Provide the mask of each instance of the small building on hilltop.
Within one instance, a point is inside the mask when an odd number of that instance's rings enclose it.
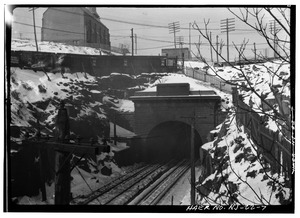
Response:
[[[101,48],[106,50],[110,50],[110,38],[109,29],[100,21],[100,17],[97,12],[95,7],[50,7],[43,13],[42,24],[42,41],[51,41],[64,43],[72,45],[84,46],[97,48]]]
[[[162,49],[162,56],[166,56],[170,58],[177,58],[178,60],[182,60],[182,59],[186,60],[191,58],[191,56],[189,48],[168,48],[166,49]]]

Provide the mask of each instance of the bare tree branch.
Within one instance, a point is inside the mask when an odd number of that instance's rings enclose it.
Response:
[[[289,36],[290,34],[290,32],[283,24],[277,17],[278,16],[275,16],[272,12],[271,8],[265,8],[265,9],[275,20],[285,31]]]

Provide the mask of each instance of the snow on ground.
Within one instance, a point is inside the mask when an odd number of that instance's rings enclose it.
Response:
[[[12,68],[11,75],[16,82],[11,83],[12,86],[11,89],[12,92],[17,92],[21,95],[19,95],[23,102],[29,102],[33,103],[39,101],[54,97],[54,96],[58,96],[63,99],[69,96],[70,89],[69,85],[63,84],[72,80],[76,80],[84,82],[95,82],[95,77],[89,76],[86,78],[84,73],[79,72],[72,74],[66,74],[64,79],[61,74],[57,73],[58,74],[47,73],[51,80],[50,82],[44,72],[40,71],[34,72],[31,70],[22,69],[18,68]],[[45,89],[45,92],[41,91],[41,89]],[[63,88],[60,86],[64,86]]]
[[[39,51],[45,52],[62,53],[84,54],[89,55],[100,55],[100,51],[102,56],[111,53],[110,51],[88,47],[80,46],[75,46],[62,43],[53,42],[49,41],[38,41],[38,46]],[[12,39],[11,46],[11,50],[16,51],[20,50],[23,51],[36,51],[36,47],[35,42],[34,40],[30,40]],[[114,53],[112,54],[119,55],[121,54]]]
[[[197,68],[202,69],[206,66],[206,64],[202,62],[198,61],[185,61],[184,64],[185,67]],[[182,62],[180,60],[178,63],[179,66],[182,66]]]
[[[170,191],[164,198],[164,200],[159,204],[162,205],[170,205],[173,199],[173,205],[191,205],[191,201],[190,192],[191,188],[190,179],[191,179],[190,170],[188,170],[186,174],[178,181]],[[196,163],[195,168],[195,178],[198,178],[202,173],[202,166]]]
[[[125,99],[120,99],[119,102],[120,103],[119,110],[123,112],[134,112],[134,105],[133,101]]]
[[[244,131],[244,127],[237,124],[234,116],[232,113],[224,122],[217,138],[212,142],[207,143],[202,147],[209,151],[215,171],[202,182],[198,184],[197,189],[202,193],[198,197],[198,203],[203,204],[219,204],[239,202],[244,205],[277,205],[286,203],[290,200],[291,192],[290,181],[285,181],[281,175],[275,174],[271,175],[269,164],[263,164],[263,162],[258,156],[256,151],[257,147]]]

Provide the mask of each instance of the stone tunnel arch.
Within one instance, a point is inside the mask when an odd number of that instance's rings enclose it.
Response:
[[[150,131],[146,138],[145,145],[145,160],[150,161],[159,161],[168,160],[173,158],[184,159],[182,158],[190,159],[191,135],[191,126],[185,122],[179,121],[167,121],[157,125],[153,128]],[[199,149],[202,145],[202,141],[199,133],[195,130],[194,134],[195,136],[194,140],[195,144],[195,158],[199,159]]]

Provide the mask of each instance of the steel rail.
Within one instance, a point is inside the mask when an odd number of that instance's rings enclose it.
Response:
[[[128,202],[142,191],[156,180],[164,173],[170,169],[170,168],[176,164],[174,159],[164,164],[161,164],[157,167],[151,171],[143,173],[144,174],[136,178],[132,178],[132,181],[128,181],[128,184],[124,184],[125,188],[124,187],[120,187],[119,191],[120,192],[115,195],[109,200],[104,201],[106,205],[124,205],[128,203]]]
[[[152,188],[152,190],[143,200],[138,203],[138,205],[157,205],[162,199],[169,191],[178,181],[178,180],[183,177],[181,176],[186,173],[189,168],[189,163],[188,161],[184,161],[172,171],[168,177],[167,176],[165,180],[160,181],[160,183],[156,185],[158,186]]]

